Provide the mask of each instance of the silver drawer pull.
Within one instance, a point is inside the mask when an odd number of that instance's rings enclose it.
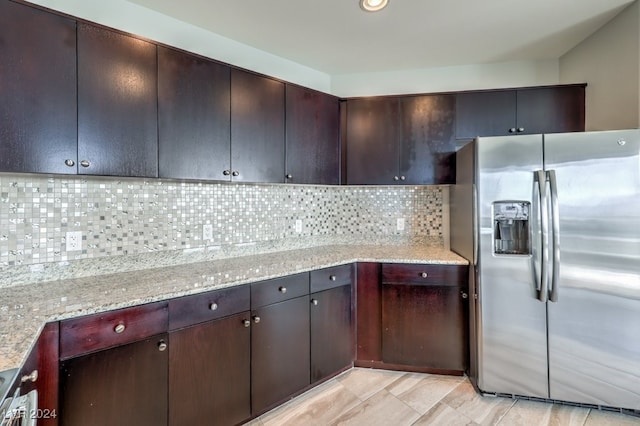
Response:
[[[258,324],[259,322],[260,324],[261,318],[258,316],[254,316],[253,319],[254,323]]]
[[[332,281],[336,281],[337,277],[334,275],[330,275],[329,279]]]
[[[246,328],[250,327],[251,323],[248,319],[244,319],[242,322],[244,327]]]
[[[126,326],[125,325],[120,323],[121,324],[117,324],[114,328],[114,332],[118,334],[120,334],[124,332],[126,328]]]
[[[218,304],[214,302],[210,304],[209,309],[212,311],[214,311],[218,309]]]
[[[30,374],[22,376],[21,378],[21,382],[24,383],[31,381],[32,382],[36,382],[38,378],[38,370],[33,370]]]
[[[317,299],[312,299],[311,302],[314,306],[317,306],[319,302],[318,301]]]
[[[282,286],[278,288],[279,292],[283,293],[283,294],[287,292],[287,288],[283,286]]]
[[[161,340],[158,344],[158,350],[162,352],[166,350],[167,348],[167,343],[163,340]]]
[[[428,277],[428,273],[424,272],[423,272],[419,275],[423,278],[427,278]]]
[[[81,160],[80,163],[81,166],[87,168],[90,166],[90,162],[87,160]]]

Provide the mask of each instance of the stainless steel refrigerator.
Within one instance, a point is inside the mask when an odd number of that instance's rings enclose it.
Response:
[[[481,392],[524,396],[594,405],[640,410],[640,130],[616,131],[477,138],[457,152],[457,184],[451,187],[451,248],[471,262],[471,289],[474,300],[470,305],[471,349],[471,379]]]

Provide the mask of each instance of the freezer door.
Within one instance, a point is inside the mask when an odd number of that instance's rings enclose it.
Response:
[[[534,180],[534,172],[542,169],[542,135],[522,135],[491,138],[480,138],[476,140],[477,225],[479,229],[478,272],[478,309],[476,313],[478,336],[478,386],[482,391],[532,396],[548,398],[547,342],[546,337],[546,303],[539,301],[534,270],[535,257],[540,254],[539,228],[536,224],[539,214],[537,184]],[[529,239],[534,254],[496,254],[496,239],[508,239],[503,233],[497,237],[495,230],[496,203],[503,202],[508,205],[509,200],[518,203],[529,203],[531,224]]]
[[[623,131],[544,135],[545,169],[555,170],[559,221],[559,279],[555,286],[557,301],[548,303],[549,330],[550,398],[559,400],[635,409],[640,409],[640,131]]]

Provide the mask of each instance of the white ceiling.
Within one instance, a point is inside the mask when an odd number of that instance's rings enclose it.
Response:
[[[357,0],[328,0],[313,2],[304,0],[130,0],[129,1],[217,34],[330,75],[379,72],[472,64],[558,58],[612,18],[634,0],[389,0],[389,6],[380,13],[367,13],[360,10]]]

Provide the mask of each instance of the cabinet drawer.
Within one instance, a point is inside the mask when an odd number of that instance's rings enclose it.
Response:
[[[309,273],[303,273],[275,279],[263,281],[251,284],[251,307],[254,308],[271,304],[301,296],[309,294]]]
[[[224,289],[173,299],[169,301],[169,328],[172,330],[215,319],[250,310],[250,288],[247,284],[241,286]]]
[[[167,302],[161,302],[107,312],[61,321],[60,328],[60,359],[66,359],[79,355],[121,345],[144,339],[150,336],[166,332],[168,324],[168,306]]]
[[[312,293],[338,287],[347,284],[351,284],[352,280],[352,264],[347,264],[323,269],[310,272],[310,292]]]
[[[464,265],[411,264],[382,264],[382,283],[410,284],[417,285],[423,284],[428,285],[453,286],[467,286],[468,280],[468,267]]]

